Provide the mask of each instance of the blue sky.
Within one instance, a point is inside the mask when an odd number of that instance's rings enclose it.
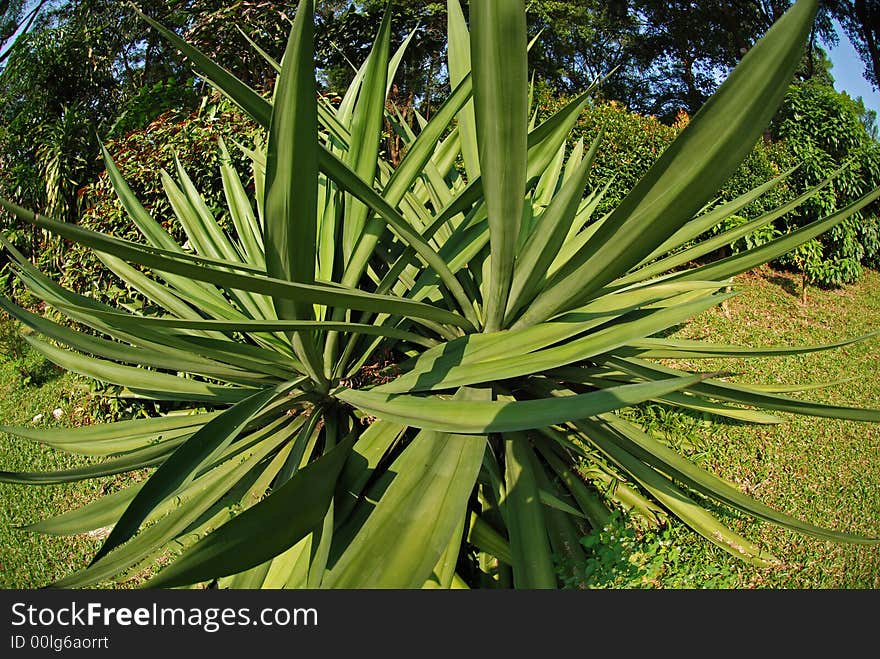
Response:
[[[877,111],[880,117],[880,93],[872,89],[870,85],[863,77],[864,65],[850,43],[845,33],[837,27],[840,38],[838,46],[828,52],[829,57],[834,65],[831,72],[835,81],[835,88],[839,91],[845,91],[853,98],[861,96],[867,108]]]

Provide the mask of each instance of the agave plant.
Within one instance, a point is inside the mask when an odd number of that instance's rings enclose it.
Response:
[[[449,69],[453,90],[443,106],[415,132],[384,106],[402,51],[391,55],[389,13],[383,20],[371,52],[338,107],[317,94],[313,56],[313,1],[301,0],[281,64],[271,101],[264,98],[170,32],[144,17],[266,132],[265,150],[252,150],[254,199],[230,164],[221,169],[234,236],[224,231],[181,165],[161,178],[189,246],[182,248],[138,202],[105,150],[106,168],[121,203],[145,242],[129,242],[2,203],[15,217],[95,250],[106,266],[161,311],[152,315],[109,306],[56,285],[3,240],[17,274],[32,292],[73,322],[58,324],[2,300],[2,307],[44,337],[27,339],[57,365],[121,387],[120,395],[178,403],[175,411],[153,418],[53,431],[3,427],[21,437],[107,460],[71,472],[1,474],[5,482],[52,483],[156,467],[148,479],[28,529],[45,533],[74,533],[113,527],[90,565],[54,584],[71,588],[122,579],[133,570],[160,565],[148,585],[164,588],[207,583],[222,587],[557,587],[556,557],[585,558],[579,537],[608,520],[607,502],[573,468],[584,460],[599,479],[625,483],[614,495],[628,505],[661,506],[711,541],[744,560],[765,564],[773,558],[717,521],[698,501],[700,496],[818,538],[871,543],[875,540],[817,527],[770,508],[687,460],[618,410],[647,401],[753,424],[779,423],[773,411],[876,422],[880,411],[825,405],[784,395],[793,388],[740,385],[724,374],[690,373],[664,366],[658,359],[781,355],[831,347],[757,348],[658,338],[658,334],[725,300],[734,276],[787,252],[880,198],[879,188],[844,209],[768,244],[719,260],[693,263],[792,210],[816,190],[739,227],[705,240],[708,230],[784,180],[786,174],[730,202],[712,206],[713,195],[749,152],[782,99],[814,20],[816,0],[800,0],[774,25],[620,205],[604,217],[593,217],[603,189],[586,189],[598,141],[569,147],[566,140],[591,90],[540,124],[530,112],[525,9],[521,0],[481,0],[471,3],[468,26],[457,0],[449,0]],[[395,169],[380,156],[380,136],[386,115],[406,142],[405,156]]]

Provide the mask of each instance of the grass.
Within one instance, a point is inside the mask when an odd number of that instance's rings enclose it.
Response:
[[[54,486],[30,486],[11,484],[0,484],[0,574],[0,586],[7,588],[40,587],[83,565],[97,546],[98,539],[85,536],[67,537],[41,536],[15,527],[65,512],[85,503],[99,495],[105,479]],[[87,392],[77,377],[70,374],[58,374],[38,384],[24,384],[16,361],[3,361],[0,365],[0,418],[3,424],[48,427],[71,423],[89,401]],[[43,471],[72,468],[86,463],[86,459],[67,455],[44,446],[13,438],[4,434],[0,446],[0,465],[6,471]],[[51,412],[61,409],[64,415],[57,421]],[[31,421],[39,415],[43,416],[36,424]]]
[[[703,459],[707,467],[769,505],[812,523],[844,531],[880,537],[880,429],[877,425],[783,414],[784,423],[776,426],[716,426],[702,430],[708,449]],[[833,342],[880,329],[880,272],[867,270],[859,283],[837,290],[808,289],[807,305],[800,303],[800,278],[765,267],[737,278],[745,293],[729,302],[729,317],[720,308],[707,312],[679,331],[682,338],[701,338],[752,345],[801,345]],[[880,546],[827,543],[750,520],[738,519],[733,526],[784,561],[779,569],[742,571],[743,586],[802,588],[880,588]],[[880,407],[880,336],[826,352],[758,360],[701,361],[690,365],[708,370],[723,368],[736,372],[740,382],[790,383],[840,382],[800,396],[831,404],[865,407]]]
[[[652,432],[668,434],[696,462],[770,506],[820,526],[877,537],[880,532],[880,429],[873,424],[780,414],[785,423],[773,426],[715,423],[652,406],[640,412],[650,423]],[[786,530],[716,506],[713,511],[729,526],[781,559],[778,567],[759,569],[740,562],[672,521],[669,532],[676,547],[689,556],[689,562],[675,566],[662,557],[658,564],[655,535],[635,532],[631,523],[617,534],[637,534],[628,540],[633,549],[621,556],[599,556],[600,561],[654,565],[654,579],[638,577],[644,587],[880,589],[880,546],[830,543]],[[809,288],[806,306],[800,300],[800,277],[764,267],[738,277],[734,282],[742,294],[732,299],[726,309],[715,307],[677,330],[674,337],[756,346],[825,344],[880,329],[880,273],[866,270],[861,282],[836,291]],[[763,359],[696,360],[667,363],[697,370],[734,372],[738,382],[786,384],[837,382],[831,387],[793,395],[831,404],[864,407],[880,407],[880,336],[826,352]],[[694,561],[707,573],[705,578],[694,572]],[[590,568],[608,573],[608,566]],[[699,578],[682,580],[683,574]]]
[[[786,422],[776,426],[720,425],[651,405],[640,412],[656,432],[670,434],[692,459],[767,504],[815,524],[868,535],[880,536],[880,426],[780,414]],[[781,559],[779,567],[758,569],[738,561],[675,522],[656,530],[637,529],[622,517],[583,540],[594,556],[582,573],[592,586],[608,588],[803,588],[880,589],[880,547],[825,543],[717,507],[713,510],[730,526]],[[741,295],[731,300],[726,309],[714,308],[675,332],[675,336],[752,345],[799,345],[832,342],[880,328],[880,273],[867,270],[859,283],[840,290],[809,289],[807,305],[800,303],[799,277],[763,267],[736,279]],[[59,486],[0,485],[0,588],[40,587],[88,563],[101,540],[87,535],[68,537],[39,536],[12,527],[68,511],[119,485],[125,477],[112,477]],[[833,404],[880,407],[880,338],[873,339],[823,353],[756,360],[702,360],[676,364],[696,369],[734,371],[741,382],[804,383],[853,379],[803,395]],[[36,414],[44,415],[37,425],[80,425],[98,414],[98,402],[86,383],[72,374],[60,374],[24,354],[20,360],[0,360],[0,424],[31,424]],[[32,471],[70,468],[86,460],[0,434],[0,468]],[[26,370],[39,377],[22,377],[22,361],[32,360]],[[63,415],[56,421],[51,411],[61,408]]]
[[[131,474],[57,485],[25,485],[0,483],[0,588],[35,588],[44,586],[86,565],[100,545],[102,536],[98,533],[69,536],[40,535],[17,527],[75,509],[131,480]],[[86,381],[73,373],[64,373],[27,346],[9,339],[10,322],[1,319],[3,341],[0,356],[0,425],[24,425],[43,428],[85,425],[126,411],[107,407],[106,400],[96,396]],[[46,446],[0,433],[0,469],[7,471],[45,471],[69,469],[87,464],[94,459],[66,454]]]

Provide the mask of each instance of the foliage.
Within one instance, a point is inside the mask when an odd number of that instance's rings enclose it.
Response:
[[[630,92],[636,83],[632,64],[633,52],[638,46],[639,19],[633,2],[617,0],[613,2],[583,2],[537,1],[529,4],[531,35],[541,35],[530,51],[530,62],[537,79],[549,85],[554,94],[573,94],[587,88],[592,82],[612,71],[616,71],[599,92],[606,98],[627,101],[636,95]]]
[[[706,562],[703,556],[697,556],[695,545],[682,543],[681,528],[667,524],[657,529],[641,530],[624,516],[616,511],[609,522],[600,529],[594,529],[580,540],[587,552],[588,558],[582,565],[567,565],[564,561],[560,567],[560,578],[564,588],[617,589],[673,588],[682,589],[718,589],[737,587],[737,578],[729,566],[721,562]]]
[[[8,42],[13,39],[19,31],[21,27],[26,25],[25,10],[26,9],[24,0],[6,0],[0,7],[0,45],[2,45],[4,51],[8,50]]]
[[[276,74],[275,69],[250,44],[256,43],[273,57],[281,57],[288,32],[289,20],[295,10],[295,3],[260,0],[235,0],[231,1],[205,0],[191,0],[186,9],[189,19],[184,35],[187,40],[225,68],[233,72],[247,84],[259,90],[270,90]],[[169,104],[166,108],[176,107]]]
[[[94,39],[87,39],[82,31],[68,25],[29,34],[16,48],[1,76],[3,127],[0,133],[0,156],[4,165],[4,190],[22,202],[67,218],[76,217],[76,190],[90,175],[96,164],[83,153],[95,138],[90,132],[108,118],[105,112],[117,102],[114,85],[106,67],[97,66],[90,61],[89,51],[93,47],[99,52]],[[5,166],[33,162],[38,163],[38,168]],[[98,105],[89,101],[102,96],[104,103]]]
[[[746,50],[791,6],[791,0],[751,3],[733,1],[705,3],[663,0],[630,0],[565,2],[556,0],[533,0],[527,4],[529,38],[541,35],[530,51],[529,63],[537,78],[546,82],[556,93],[577,94],[598,78],[614,72],[598,93],[606,100],[617,100],[640,114],[659,116],[669,124],[680,110],[693,114],[716,89],[719,81],[741,59]],[[354,69],[349,63],[362,61],[370,47],[370,36],[377,31],[384,11],[381,0],[344,1],[327,0],[316,5],[319,18],[318,51],[331,89],[345,89]],[[446,17],[444,3],[403,0],[395,3],[393,44],[398,44],[414,28],[418,33],[405,58],[402,90],[419,99],[435,99],[448,80],[438,58],[445,44],[443,39]],[[821,44],[835,46],[839,39],[833,20],[837,20],[866,63],[866,79],[873,80],[870,49],[877,41],[874,2],[822,1],[819,8],[806,55],[796,74],[800,80],[815,77],[829,81]]]
[[[193,79],[189,79],[182,85],[176,80],[170,77],[164,80],[158,80],[154,84],[141,87],[124,103],[122,111],[113,118],[113,122],[106,134],[106,139],[114,139],[119,138],[133,131],[148,129],[150,124],[171,108],[177,108],[186,107],[192,100]]]
[[[876,0],[854,0],[829,3],[835,10],[836,17],[841,23],[846,33],[865,65],[864,75],[866,80],[870,81],[875,89],[880,89],[880,3]]]
[[[448,89],[448,76],[442,59],[446,45],[446,29],[447,17],[445,3],[402,0],[391,7],[391,47],[393,52],[412,35],[411,39],[398,68],[393,97],[402,107],[407,99],[417,105],[424,116],[430,115],[432,106],[442,100],[444,92]],[[355,70],[352,63],[363,62],[372,48],[372,38],[379,28],[385,13],[386,3],[381,0],[369,0],[361,2],[318,2],[317,7],[316,60],[320,63],[321,71],[328,93],[344,93],[351,83]]]
[[[197,98],[189,71],[183,67],[175,52],[156,35],[146,31],[129,4],[94,0],[72,3],[39,3],[31,14],[33,22],[8,50],[0,78],[0,164],[3,172],[0,187],[4,196],[72,222],[78,215],[78,190],[92,181],[101,171],[96,134],[106,138],[143,126],[169,107],[166,103],[194,107]],[[143,11],[175,26],[188,22],[187,3],[170,3],[148,0],[139,3]],[[38,163],[37,170],[24,164]]]
[[[853,199],[880,184],[880,144],[871,137],[863,123],[864,107],[860,100],[853,100],[847,95],[812,80],[791,87],[771,129],[774,137],[785,142],[795,157],[802,165],[792,178],[792,183],[801,189],[814,185],[842,169],[827,188],[803,205],[799,211],[788,216],[783,231],[791,231],[812,221],[816,218],[844,207]],[[815,283],[834,286],[855,281],[860,277],[862,263],[875,263],[878,257],[876,237],[880,207],[875,203],[836,227],[825,236],[806,245],[781,261],[785,264],[793,265]]]
[[[611,213],[591,223],[600,190],[586,188],[597,142],[566,149],[566,140],[588,98],[582,96],[530,130],[525,3],[486,0],[471,5],[469,28],[456,0],[450,0],[449,71],[462,74],[452,93],[408,141],[404,157],[396,168],[379,155],[389,82],[395,75],[388,13],[367,59],[337,108],[315,92],[313,2],[301,1],[270,101],[155,22],[149,21],[266,131],[265,147],[246,148],[255,181],[251,195],[231,166],[221,166],[230,227],[223,227],[182,164],[161,177],[170,205],[188,240],[182,246],[139,201],[107,153],[108,180],[146,243],[126,241],[1,202],[16,218],[99,252],[105,265],[154,304],[146,309],[108,305],[55,284],[6,242],[17,276],[51,307],[100,336],[47,320],[2,299],[3,308],[55,343],[29,336],[29,342],[59,365],[120,387],[120,397],[177,402],[182,409],[146,420],[96,425],[61,434],[17,427],[6,430],[53,447],[108,458],[71,473],[2,472],[6,482],[56,482],[158,466],[147,481],[31,528],[44,532],[77,533],[112,524],[112,530],[89,566],[55,583],[65,588],[121,579],[144,564],[165,564],[149,584],[161,588],[208,583],[223,587],[557,587],[555,556],[568,551],[575,566],[587,560],[579,539],[586,528],[602,528],[609,514],[599,496],[575,474],[582,459],[610,481],[623,477],[639,485],[612,495],[655,510],[662,507],[722,549],[755,565],[773,563],[774,557],[718,522],[701,497],[825,540],[875,544],[878,540],[818,527],[768,507],[705,470],[616,411],[650,400],[756,425],[779,423],[773,412],[880,422],[880,410],[816,403],[712,374],[663,367],[659,358],[795,355],[822,347],[755,348],[665,339],[660,334],[726,299],[730,278],[825,232],[880,196],[878,187],[846,209],[756,248],[700,266],[686,265],[768,220],[762,218],[713,239],[698,240],[712,225],[747,206],[779,180],[715,209],[705,207],[748,154],[782,100],[814,21],[816,2],[801,0],[773,27]]]
[[[631,12],[641,19],[636,37],[630,39],[631,67],[635,70],[630,97],[618,96],[639,111],[670,117],[680,108],[694,112],[716,87],[719,72],[729,70],[749,48],[752,43],[792,5],[792,0],[775,0],[768,2],[730,2],[694,3],[675,1],[638,0],[629,3]],[[877,89],[880,82],[880,4],[875,0],[826,0],[819,3],[819,8],[805,57],[795,76],[800,80],[815,79],[830,86],[825,54],[819,44],[835,47],[840,39],[838,23],[865,64],[864,77]]]
[[[863,122],[864,106],[814,79],[791,87],[770,129],[756,145],[734,174],[719,188],[718,202],[730,201],[798,166],[783,182],[708,230],[714,236],[733,230],[790,201],[832,176],[832,183],[820,190],[796,210],[746,236],[740,236],[724,249],[735,252],[759,245],[842,208],[880,183],[877,175],[880,146],[870,135]],[[687,124],[690,117],[681,112],[673,125],[667,126],[654,117],[646,117],[633,113],[617,102],[595,102],[584,110],[572,134],[577,138],[589,140],[602,128],[603,134],[590,175],[593,186],[609,186],[596,209],[597,218],[614,209]],[[878,218],[875,203],[822,236],[808,241],[778,260],[780,264],[804,272],[810,282],[835,287],[858,280],[863,265],[878,263]],[[539,114],[543,117],[564,106],[568,97],[557,97],[545,86],[539,86],[536,93]]]
[[[735,199],[760,185],[776,178],[798,165],[799,161],[787,142],[769,139],[765,136],[756,145],[734,174],[725,182],[720,191],[721,198],[725,200]],[[744,208],[741,214],[749,219],[754,219],[792,200],[800,193],[810,188],[796,185],[790,176],[776,186]]]
[[[679,132],[680,127],[665,125],[654,116],[644,116],[631,112],[620,103],[611,101],[588,106],[579,118],[573,134],[586,140],[602,131],[603,137],[596,154],[590,173],[592,188],[611,184],[596,210],[597,218],[615,208],[655,162]],[[561,107],[566,101],[551,101],[551,106]]]
[[[175,217],[157,172],[175,170],[175,157],[184,165],[191,179],[201,192],[207,206],[217,215],[220,225],[226,229],[234,229],[224,203],[223,182],[220,173],[222,158],[218,148],[218,138],[231,144],[236,141],[246,146],[253,146],[254,125],[225,101],[217,99],[197,113],[165,112],[143,129],[134,130],[106,144],[119,170],[141,202],[177,241],[185,242],[187,233]],[[40,250],[37,263],[47,270],[57,270],[62,284],[102,302],[133,304],[139,307],[149,303],[146,297],[128,287],[87,248],[74,244],[65,247],[63,254],[51,249]],[[140,235],[129,219],[115,192],[109,176],[105,172],[81,191],[83,210],[78,223],[83,227],[104,232],[127,240],[136,240]],[[235,150],[236,157],[230,163],[240,171],[245,171],[244,159],[239,150]],[[49,256],[78,264],[76,268],[55,267]],[[243,183],[251,189],[254,182],[245,175]]]
[[[545,0],[530,3],[532,35],[541,30],[542,38],[532,53],[531,61],[538,75],[560,93],[577,93],[596,78],[616,71],[602,90],[605,98],[617,100],[640,114],[657,115],[669,123],[680,110],[693,114],[717,88],[719,79],[735,65],[754,42],[792,5],[791,0],[764,2],[716,1],[708,4],[673,0],[616,0],[612,2],[558,2]],[[819,45],[835,46],[840,38],[834,21],[838,21],[865,64],[865,78],[877,87],[880,68],[879,33],[880,4],[876,0],[840,1],[821,1],[805,58],[795,75],[801,80],[816,78],[830,84],[825,53]]]
[[[105,140],[144,126],[170,107],[196,108],[204,88],[154,32],[142,30],[128,3],[109,3],[99,0],[23,3],[17,0],[2,5],[0,36],[7,46],[0,59],[5,64],[0,81],[0,113],[4,120],[0,132],[1,194],[18,202],[74,222],[79,210],[78,190],[92,182],[100,171],[95,131]],[[716,3],[677,12],[677,5],[643,0],[574,3],[538,0],[528,3],[528,36],[542,35],[531,51],[530,63],[536,75],[557,90],[576,94],[598,76],[617,71],[601,88],[601,94],[644,114],[656,114],[669,121],[681,108],[692,113],[715,88],[719,78],[790,3]],[[294,2],[179,0],[173,3],[144,0],[140,9],[172,28],[260,92],[271,88],[275,68],[249,45],[252,40],[277,59],[283,51],[288,20],[294,10]],[[411,130],[418,123],[414,110],[428,117],[447,92],[450,83],[443,60],[447,16],[444,2],[396,2],[392,10],[392,49],[412,35],[389,95]],[[319,79],[329,92],[346,89],[355,68],[350,63],[364,60],[385,11],[381,0],[352,1],[324,0],[315,7],[319,30],[316,47],[322,66]],[[866,59],[870,57],[872,3],[822,3],[814,34],[826,44],[837,42],[830,20],[837,17]],[[828,70],[812,64],[822,53],[810,40],[812,56],[797,76],[822,76]],[[396,164],[400,145],[389,124],[388,159]],[[22,166],[24,162],[37,162],[38,169]]]
[[[669,119],[680,109],[693,114],[717,88],[716,78],[719,71],[729,70],[749,47],[752,39],[766,29],[757,3],[720,2],[708,3],[691,3],[684,0],[642,0],[635,3],[640,19],[638,36],[632,49],[632,67],[637,72],[633,107],[644,113],[659,115]]]
[[[673,125],[664,124],[656,117],[638,115],[614,100],[588,105],[581,114],[572,135],[579,139],[587,139],[601,130],[603,136],[596,153],[590,173],[593,188],[608,188],[596,207],[595,216],[601,217],[616,207],[687,124],[690,118],[681,112]],[[722,186],[718,195],[721,202],[734,200],[760,185],[778,177],[797,162],[786,143],[760,140],[733,175]],[[789,182],[784,182],[759,197],[737,214],[730,215],[708,230],[711,235],[717,235],[736,228],[792,200],[795,196],[795,188]],[[737,239],[728,247],[734,251],[762,244],[780,234],[779,228],[773,223]],[[538,112],[547,116],[565,105],[569,98],[556,96],[546,86],[540,85],[537,92]]]

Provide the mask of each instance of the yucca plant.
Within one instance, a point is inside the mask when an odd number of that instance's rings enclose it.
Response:
[[[93,249],[108,268],[161,311],[151,314],[107,306],[55,284],[3,241],[16,273],[32,292],[74,322],[60,325],[2,300],[3,308],[46,338],[26,338],[47,357],[67,369],[122,387],[121,395],[190,405],[160,417],[53,431],[3,427],[21,437],[108,460],[72,472],[2,474],[6,482],[54,483],[156,467],[149,479],[27,529],[45,533],[74,533],[113,527],[91,564],[54,585],[74,588],[121,578],[146,566],[162,566],[147,585],[169,587],[208,583],[223,587],[556,587],[554,557],[585,558],[578,538],[607,520],[606,502],[572,468],[584,460],[599,480],[627,483],[613,495],[629,506],[661,506],[712,542],[748,562],[765,563],[774,559],[723,525],[698,502],[701,496],[817,538],[869,543],[878,541],[814,526],[765,506],[684,458],[617,410],[648,401],[754,424],[778,423],[773,411],[876,422],[880,411],[813,403],[785,395],[795,387],[742,385],[725,374],[686,373],[658,363],[660,358],[755,357],[813,351],[824,347],[754,348],[656,337],[728,298],[732,277],[789,251],[879,198],[879,188],[831,216],[749,251],[696,266],[694,261],[789,212],[815,192],[708,240],[707,231],[786,179],[781,177],[723,205],[711,205],[713,195],[746,156],[775,112],[800,57],[815,16],[816,0],[799,0],[763,38],[620,205],[603,218],[592,216],[603,190],[586,188],[596,144],[566,147],[568,133],[588,100],[589,90],[541,124],[530,116],[525,9],[521,0],[472,1],[469,27],[457,0],[449,0],[449,64],[452,92],[442,107],[415,132],[384,106],[401,52],[391,55],[389,16],[385,16],[371,52],[337,108],[317,94],[313,56],[313,1],[301,0],[281,64],[270,101],[148,18],[210,81],[267,131],[265,150],[252,150],[254,199],[229,164],[221,171],[235,236],[224,232],[179,163],[175,176],[160,172],[171,205],[192,249],[181,247],[138,202],[105,151],[106,167],[121,203],[146,242],[128,242],[2,203],[15,217]],[[380,157],[380,137],[386,115],[406,142],[405,156],[395,169]]]

